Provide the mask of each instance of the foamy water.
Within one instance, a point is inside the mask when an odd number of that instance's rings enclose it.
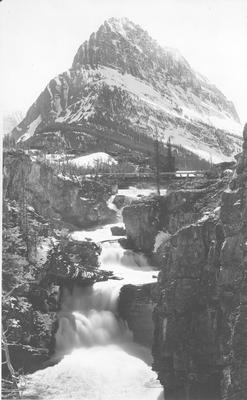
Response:
[[[83,348],[74,350],[71,354],[64,357],[62,361],[58,364],[45,370],[37,372],[30,377],[29,390],[25,395],[28,396],[39,394],[39,399],[46,400],[142,400],[153,400],[162,399],[161,388],[156,380],[156,375],[144,361],[137,357],[131,355],[119,346],[115,345],[106,345],[104,346],[97,346],[90,348]]]
[[[147,283],[156,282],[158,273],[150,264],[145,256],[141,253],[137,253],[131,250],[127,250],[122,248],[118,242],[108,243],[107,242],[102,244],[102,251],[100,257],[100,267],[105,270],[105,269],[113,271],[114,275],[123,279],[120,283],[121,287],[125,284],[143,284]]]
[[[64,290],[62,301],[62,309],[59,315],[59,326],[56,336],[56,357],[64,356],[58,364],[36,372],[28,377],[27,388],[24,394],[24,398],[37,398],[41,400],[77,400],[81,399],[90,400],[100,399],[105,400],[163,400],[163,390],[150,366],[150,351],[132,342],[132,334],[126,325],[117,315],[117,300],[121,286],[120,281],[110,281],[95,284],[90,288],[74,287],[73,291]]]
[[[116,226],[120,227],[124,227],[123,223],[121,222],[115,222],[117,223],[108,224],[100,226],[95,229],[88,230],[76,231],[71,234],[71,237],[73,240],[82,241],[88,240],[100,243],[106,241],[111,241],[116,240],[116,242],[119,238],[119,236],[112,236],[111,229],[112,227]]]
[[[147,188],[138,188],[133,186],[125,189],[120,189],[118,190],[118,194],[135,199],[141,198],[143,196],[148,196],[152,194],[157,194],[157,191],[155,187]],[[161,195],[165,195],[167,191],[167,189],[160,189],[160,193]]]

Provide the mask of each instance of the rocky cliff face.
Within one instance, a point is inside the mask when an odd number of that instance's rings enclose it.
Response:
[[[133,285],[124,285],[120,292],[118,307],[119,316],[125,321],[127,322],[129,328],[133,333],[133,338],[135,342],[147,347],[152,348],[154,328],[153,320],[152,316],[154,307],[157,301],[156,284],[151,283],[137,286]]]
[[[222,195],[221,219],[224,229],[226,237],[221,250],[221,259],[222,267],[219,277],[219,284],[222,288],[223,307],[225,307],[225,324],[228,329],[228,340],[224,342],[223,349],[224,355],[227,362],[223,369],[222,390],[222,398],[228,400],[240,400],[246,396],[247,369],[247,339],[246,335],[247,327],[247,301],[246,297],[247,289],[247,249],[246,245],[247,233],[247,125],[245,125],[244,132],[244,136],[243,153],[238,166],[236,175],[229,186],[229,189]]]
[[[163,258],[162,268],[159,278],[160,296],[155,313],[155,330],[153,350],[154,362],[154,368],[158,373],[159,379],[164,386],[167,399],[203,399],[211,400],[220,398],[220,370],[222,361],[219,348],[218,303],[216,284],[216,276],[220,267],[219,258],[219,251],[216,247],[217,240],[216,235],[217,221],[209,218],[207,222],[193,224],[183,228],[170,238],[162,250]]]
[[[242,140],[238,137],[240,130],[239,120],[233,104],[213,85],[194,71],[178,51],[160,46],[140,27],[126,19],[111,19],[107,21],[80,46],[70,69],[51,80],[34,104],[29,109],[25,118],[13,131],[13,136],[25,146],[32,147],[48,146],[49,150],[58,146],[67,146],[83,150],[89,143],[103,147],[115,144],[123,150],[131,148],[147,153],[154,137],[158,136],[165,143],[170,135],[174,144],[188,150],[197,157],[215,161],[229,160],[240,148]]]
[[[151,198],[147,198],[134,201],[128,206],[124,207],[123,212],[123,220],[125,224],[128,241],[135,249],[147,253],[155,252],[157,256],[162,253],[158,249],[160,245],[181,228],[194,222],[203,217],[209,210],[218,206],[219,202],[219,195],[226,187],[230,179],[226,176],[219,180],[203,182],[203,188],[193,189],[184,189],[172,191],[165,196],[156,196]]]
[[[246,292],[247,288],[246,269],[247,204],[246,200],[247,192],[246,180],[247,176],[247,127],[245,125],[243,153],[235,174],[227,189],[222,194],[220,213],[213,213],[200,220],[182,227],[160,246],[162,255],[161,270],[159,277],[159,301],[154,313],[155,329],[153,350],[154,362],[153,368],[158,372],[159,378],[164,386],[166,400],[198,400],[243,400],[246,396],[247,368],[247,339],[246,335],[247,317]]]
[[[13,200],[24,202],[32,207],[43,216],[55,220],[59,220],[81,227],[85,227],[109,220],[114,217],[115,213],[107,207],[107,201],[111,194],[111,188],[107,186],[94,181],[84,181],[80,183],[74,181],[69,177],[57,174],[53,169],[44,163],[32,161],[30,157],[22,152],[6,152],[4,155],[4,195]]]

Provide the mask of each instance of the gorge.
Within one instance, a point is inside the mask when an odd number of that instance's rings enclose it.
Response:
[[[70,69],[51,79],[23,119],[7,137],[3,154],[3,374],[3,398],[49,400],[245,400],[247,389],[247,306],[246,301],[247,185],[247,124],[241,138],[241,125],[234,105],[212,84],[194,70],[179,52],[159,46],[142,28],[125,18],[110,18],[78,48]],[[178,176],[174,173],[159,183],[158,172],[165,152],[158,154],[159,147],[170,151],[176,160],[176,168],[201,170],[199,175]],[[136,175],[136,185],[131,187],[116,177],[120,173]],[[157,177],[157,185],[141,181],[139,171]]]
[[[88,399],[100,398],[105,399],[122,399],[129,398],[135,400],[144,398],[152,400],[161,399],[163,390],[157,380],[156,374],[151,371],[151,356],[150,349],[140,344],[133,342],[133,334],[119,315],[118,308],[118,298],[122,287],[130,283],[136,285],[150,284],[156,281],[158,271],[153,269],[144,255],[128,250],[124,250],[118,242],[110,233],[110,224],[96,229],[72,233],[72,237],[82,240],[86,238],[105,240],[102,244],[102,251],[99,257],[100,269],[111,269],[117,278],[121,278],[96,283],[92,286],[79,286],[75,284],[71,287],[63,286],[60,300],[61,308],[58,314],[58,328],[55,335],[55,349],[54,360],[62,358],[57,364],[36,372],[27,378],[27,388],[23,394],[24,399],[36,396],[41,399],[79,399],[83,398]]]
[[[218,183],[210,183],[207,189],[183,190],[168,194],[165,198],[150,199],[133,203],[124,209],[124,218],[127,234],[134,247],[140,250],[148,245],[150,250],[155,252],[161,268],[158,280],[158,298],[154,313],[153,367],[158,373],[159,379],[165,389],[165,399],[170,400],[185,400],[244,399],[246,395],[246,350],[247,346],[246,335],[246,141],[247,125],[245,125],[243,151],[233,176],[224,173]]]
[[[50,248],[43,273],[43,287],[46,292],[50,284],[59,289],[53,310],[58,314],[49,324],[54,327],[47,334],[50,341],[53,337],[52,352],[40,371],[42,357],[33,369],[34,373],[25,377],[24,398],[56,399],[81,398],[82,393],[85,399],[101,398],[162,399],[163,391],[152,368],[157,372],[159,380],[163,386],[166,400],[215,400],[239,400],[244,398],[246,377],[245,295],[246,285],[245,266],[246,148],[246,131],[245,127],[243,151],[235,172],[223,171],[220,176],[213,179],[203,178],[181,182],[177,190],[166,188],[159,197],[153,189],[141,188],[118,189],[117,195],[108,193],[107,207],[115,214],[114,222],[73,231],[70,226],[69,240],[58,247]],[[8,160],[5,166],[7,196],[14,200],[16,193],[10,188],[21,168],[12,169]],[[40,288],[38,294],[38,307],[44,314],[47,310],[41,308]],[[35,298],[29,295],[33,307]],[[36,189],[33,185],[31,201]],[[59,215],[67,220],[67,213]],[[126,231],[122,227],[122,213]],[[27,295],[21,291],[17,296],[23,296]],[[113,236],[114,231],[123,236]],[[58,229],[57,218],[54,229]],[[43,346],[48,346],[47,339]]]

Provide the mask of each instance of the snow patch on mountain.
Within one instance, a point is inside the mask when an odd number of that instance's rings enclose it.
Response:
[[[201,122],[219,129],[223,129],[241,137],[241,125],[224,112],[220,113],[216,106],[209,102],[203,102],[190,91],[188,90],[186,94],[188,97],[184,99],[184,91],[167,83],[167,92],[163,95],[145,82],[127,73],[123,74],[116,69],[103,66],[91,71],[91,75],[85,76],[87,82],[95,81],[95,85],[104,83],[110,87],[118,87],[138,97],[139,100],[146,103],[155,109],[159,109],[168,114],[177,118],[188,119]],[[73,113],[73,117],[69,122],[75,122],[83,118],[87,120],[94,114],[94,98],[90,95],[80,100],[81,105],[77,112]],[[71,113],[69,110],[64,117],[57,117],[57,122],[67,121]],[[178,108],[181,112],[176,112]],[[95,80],[96,75],[98,79]],[[84,75],[85,73],[82,69]]]
[[[98,153],[94,153],[76,158],[73,159],[69,161],[72,164],[78,167],[92,168],[96,167],[100,164],[115,165],[117,164],[117,161],[112,157],[106,153],[102,152],[96,152]]]
[[[120,87],[139,97],[139,99],[150,104],[153,107],[158,108],[171,115],[181,118],[181,116],[178,112],[174,111],[174,107],[180,107],[185,115],[193,120],[200,121],[217,128],[229,131],[239,136],[242,136],[242,128],[240,124],[222,112],[220,113],[217,108],[211,102],[201,102],[201,108],[197,97],[192,93],[189,94],[192,101],[199,108],[196,110],[191,107],[187,107],[183,99],[180,98],[181,92],[179,88],[173,88],[168,84],[168,90],[165,97],[163,96],[157,91],[146,83],[131,75],[126,73],[122,74],[115,69],[104,67],[100,68],[101,73],[105,78],[105,82],[109,85]],[[172,101],[172,97],[176,98],[176,104]]]
[[[41,116],[40,115],[31,123],[30,124],[27,130],[27,132],[18,139],[17,143],[23,141],[21,142],[25,141],[31,137],[34,133],[39,124],[42,122]]]
[[[204,143],[200,136],[197,138],[185,129],[179,127],[175,128],[171,125],[170,128],[166,128],[166,138],[170,137],[171,141],[174,145],[181,146],[186,149],[192,152],[192,153],[196,153],[199,157],[213,163],[219,163],[225,161],[229,161],[233,159],[232,155],[228,156],[222,153],[221,149],[218,145],[216,138],[215,139],[215,143]]]
[[[226,115],[222,115],[216,112],[216,110],[209,104],[204,103],[205,107],[205,110],[208,109],[207,113],[202,110],[202,113],[199,112],[191,108],[182,105],[183,113],[185,115],[192,120],[200,121],[205,123],[208,125],[213,126],[219,129],[224,129],[222,130],[233,132],[231,133],[241,137],[242,133],[241,132],[241,125]]]

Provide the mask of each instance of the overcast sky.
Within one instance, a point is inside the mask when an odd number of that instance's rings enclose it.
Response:
[[[0,108],[2,112],[14,110],[21,110],[25,112],[49,81],[59,73],[65,71],[71,66],[73,58],[80,44],[108,18],[113,17],[127,17],[144,28],[162,45],[178,48],[194,69],[205,75],[213,83],[234,103],[243,124],[247,119],[247,53],[246,49],[247,37],[247,0],[2,0],[0,4],[0,58],[1,98]]]

